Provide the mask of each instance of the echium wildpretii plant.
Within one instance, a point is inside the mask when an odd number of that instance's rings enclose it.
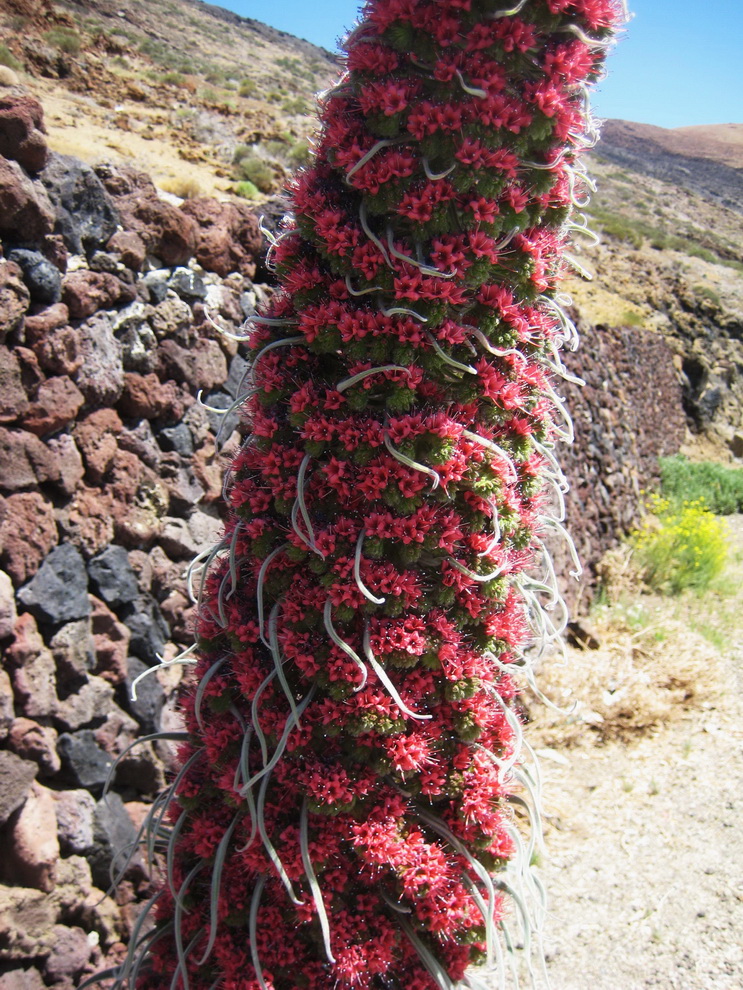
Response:
[[[571,207],[584,205],[588,184],[577,158],[594,139],[586,87],[598,77],[613,30],[623,17],[621,0],[523,0],[506,10],[495,0],[370,0],[346,44],[346,74],[321,103],[322,129],[313,163],[293,183],[293,216],[271,248],[280,287],[268,311],[252,319],[248,339],[253,355],[243,407],[250,432],[224,484],[230,510],[224,538],[205,563],[193,687],[183,699],[187,730],[180,773],[155,806],[148,834],[165,848],[166,879],[151,906],[156,925],[137,928],[119,985],[200,990],[429,990],[477,982],[469,966],[489,960],[503,972],[501,946],[528,940],[536,887],[518,861],[530,858],[515,825],[514,805],[529,805],[530,779],[521,766],[516,680],[564,625],[554,574],[542,541],[548,529],[561,529],[563,480],[551,447],[571,429],[552,380],[563,371],[557,349],[575,335],[556,294],[570,228],[584,230],[585,217],[571,221]]]

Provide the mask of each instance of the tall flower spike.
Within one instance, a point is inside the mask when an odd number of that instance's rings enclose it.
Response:
[[[167,880],[150,905],[155,927],[132,948],[117,983],[142,990],[431,990],[506,984],[514,937],[538,948],[542,893],[522,861],[532,846],[517,833],[514,810],[531,802],[515,684],[565,624],[541,537],[549,528],[561,530],[563,481],[552,447],[570,428],[552,381],[563,370],[556,349],[577,339],[557,292],[564,259],[572,207],[585,201],[591,185],[577,161],[596,133],[584,100],[625,13],[618,0],[369,0],[346,45],[347,71],[338,87],[324,95],[317,152],[293,183],[294,219],[271,248],[280,290],[248,329],[252,362],[243,413],[254,431],[228,472],[228,534],[204,565],[194,683],[181,698],[190,741],[181,748],[183,770],[157,810],[168,809],[154,837],[167,851]]]

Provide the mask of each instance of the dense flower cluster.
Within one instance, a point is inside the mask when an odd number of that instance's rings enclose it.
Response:
[[[223,542],[209,562],[202,597],[195,684],[184,703],[189,736],[169,809],[168,878],[156,904],[157,925],[143,941],[150,954],[136,986],[234,990],[429,990],[449,987],[491,952],[508,885],[496,879],[519,843],[510,808],[520,732],[512,675],[535,633],[546,639],[555,626],[540,607],[554,594],[539,535],[559,497],[560,476],[550,449],[561,432],[560,404],[550,380],[571,327],[555,302],[572,207],[586,191],[576,158],[591,138],[585,87],[597,77],[619,10],[619,0],[523,0],[504,10],[494,0],[371,0],[347,44],[347,73],[322,102],[322,132],[313,165],[300,173],[293,188],[294,215],[271,250],[280,286],[270,310],[255,320],[249,341],[254,353],[245,408],[251,434],[233,463],[227,488],[231,511]]]

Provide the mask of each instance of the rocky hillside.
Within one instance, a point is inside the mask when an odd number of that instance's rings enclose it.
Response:
[[[0,82],[26,84],[43,103],[51,148],[91,163],[132,164],[148,173],[160,189],[187,199],[209,194],[222,198],[251,197],[258,205],[281,189],[291,171],[306,155],[313,124],[307,113],[338,71],[335,56],[286,34],[196,0],[80,0],[54,4],[51,0],[2,0],[0,20]],[[743,389],[740,376],[740,342],[743,319],[743,251],[741,235],[743,204],[743,124],[668,130],[622,121],[608,121],[590,166],[599,186],[590,209],[593,227],[602,234],[601,246],[575,245],[581,265],[598,274],[592,284],[576,281],[570,288],[583,318],[593,326],[647,327],[663,334],[675,355],[693,451],[724,458],[743,453]]]

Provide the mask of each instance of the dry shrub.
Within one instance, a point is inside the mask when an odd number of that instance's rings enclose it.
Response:
[[[556,658],[545,662],[538,676],[539,686],[548,699],[565,711],[561,715],[536,699],[527,701],[528,718],[533,722],[528,733],[532,746],[561,747],[615,740],[630,741],[640,734],[655,730],[699,707],[714,707],[725,694],[724,668],[720,656],[702,636],[690,630],[687,625],[664,615],[660,621],[635,631],[616,619],[597,623],[592,627],[601,645],[596,651],[566,647],[566,661]]]
[[[159,184],[163,190],[184,200],[197,198],[203,195],[203,190],[198,180],[192,177],[179,177],[171,179],[166,179]]]

